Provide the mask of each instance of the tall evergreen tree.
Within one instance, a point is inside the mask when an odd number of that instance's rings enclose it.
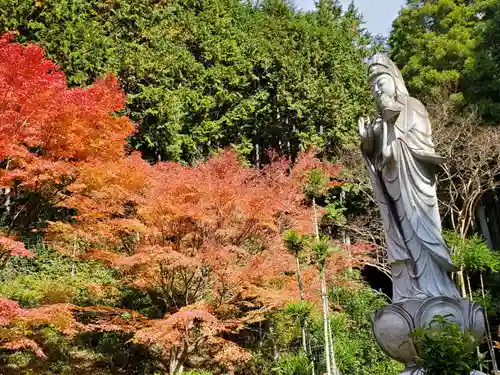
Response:
[[[480,1],[451,0],[437,0],[427,1],[407,0],[406,7],[401,10],[398,18],[394,21],[389,40],[391,58],[401,69],[407,81],[408,88],[415,94],[421,97],[437,95],[444,86],[453,93],[461,94],[464,90],[464,75],[477,42],[475,37],[474,30],[478,20],[477,11]]]
[[[337,1],[321,0],[317,12],[299,12],[285,0],[265,0],[252,4],[235,0],[176,0],[168,2],[129,0],[118,0],[113,2],[52,0],[34,3],[30,0],[7,0],[0,11],[0,23],[4,29],[18,30],[18,41],[39,41],[50,57],[66,70],[70,84],[86,84],[108,71],[115,72],[128,96],[127,113],[138,125],[138,131],[130,143],[151,160],[175,160],[187,162],[206,157],[218,148],[233,145],[243,154],[248,155],[258,164],[265,155],[264,150],[271,147],[284,155],[292,155],[312,144],[334,146],[355,140],[354,120],[369,107],[363,62],[368,53],[366,46],[369,41],[359,26],[359,16],[351,9],[343,16]]]
[[[406,6],[400,11],[399,16],[394,22],[389,41],[391,57],[401,69],[411,92],[422,99],[435,99],[443,95],[451,94],[451,98],[459,108],[472,105],[478,109],[482,120],[488,122],[500,120],[500,79],[497,74],[500,64],[498,57],[498,47],[500,40],[498,25],[500,18],[500,4],[495,0],[429,0],[425,1],[407,0]]]

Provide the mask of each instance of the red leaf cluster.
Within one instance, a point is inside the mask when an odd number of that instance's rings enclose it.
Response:
[[[36,332],[37,328],[44,327],[52,327],[64,334],[72,336],[84,327],[75,321],[73,317],[72,310],[73,306],[68,304],[54,304],[32,309],[22,309],[17,302],[0,297],[0,348],[8,350],[29,350],[39,357],[44,358],[45,355],[40,346],[36,341],[40,337],[37,337]]]
[[[21,242],[8,237],[0,236],[0,261],[7,256],[18,256],[33,257],[34,255],[33,253],[26,249],[25,245]]]
[[[234,365],[249,358],[249,353],[222,337],[222,333],[263,318],[268,311],[300,297],[296,286],[294,257],[283,247],[284,230],[293,228],[303,233],[312,233],[312,212],[304,200],[303,187],[312,168],[320,168],[334,178],[342,166],[322,162],[316,158],[313,151],[301,154],[296,162],[271,155],[272,163],[261,169],[245,168],[234,151],[224,151],[206,161],[193,166],[165,162],[150,166],[136,152],[127,156],[125,139],[134,129],[129,119],[111,114],[124,107],[124,95],[111,75],[86,88],[68,88],[64,74],[50,61],[46,59],[41,48],[33,43],[26,46],[11,42],[12,34],[5,34],[0,41],[0,159],[6,163],[0,171],[0,186],[13,187],[16,194],[23,189],[33,189],[53,198],[53,204],[77,211],[72,221],[50,223],[45,238],[58,250],[74,257],[98,259],[119,269],[125,282],[161,297],[168,313],[163,319],[149,321],[135,312],[103,307],[82,308],[59,304],[24,311],[13,301],[0,300],[0,336],[6,349],[30,349],[42,356],[37,343],[15,324],[21,323],[33,327],[49,325],[70,336],[80,331],[121,332],[134,335],[135,342],[160,346],[172,373],[176,373],[190,355],[196,353],[221,363],[230,371]],[[306,297],[313,298],[319,289],[317,269],[305,266],[303,273]],[[0,251],[17,256],[32,256],[21,243],[6,237],[0,237]],[[328,263],[330,280],[358,256],[351,251],[348,261],[343,253],[336,254]],[[75,315],[88,313],[99,316],[84,326],[76,321]]]
[[[87,244],[80,255],[101,260],[121,270],[125,280],[137,287],[161,296],[170,315],[136,332],[137,342],[161,345],[165,358],[174,359],[180,355],[179,348],[194,346],[192,350],[205,351],[217,346],[221,352],[234,352],[234,360],[247,358],[248,354],[219,336],[229,323],[239,325],[260,320],[272,309],[299,298],[296,282],[294,257],[283,247],[282,235],[285,230],[293,227],[305,232],[312,232],[312,216],[310,208],[305,204],[302,186],[312,168],[324,167],[332,173],[338,173],[339,166],[332,167],[315,159],[312,152],[301,154],[295,166],[288,160],[280,158],[262,169],[245,168],[233,151],[225,151],[205,162],[191,167],[174,163],[160,163],[152,167],[128,158],[124,163],[106,164],[95,173],[85,173],[79,180],[83,183],[70,186],[73,194],[64,204],[79,210],[74,224],[52,223],[48,236],[68,253],[73,253],[75,237],[85,240]],[[115,318],[94,322],[89,329],[134,332],[127,324]],[[314,267],[304,270],[307,297],[318,298],[318,275]],[[228,368],[234,362],[226,361]],[[200,302],[202,307],[194,308]]]
[[[194,305],[193,308],[187,307],[161,320],[155,321],[150,327],[140,330],[135,336],[135,342],[150,345],[158,345],[169,360],[170,368],[170,373],[175,374],[188,356],[204,351],[209,352],[212,359],[221,366],[231,370],[236,364],[247,361],[251,358],[250,354],[233,343],[217,336],[228,329],[226,325],[204,309],[197,309]]]
[[[242,298],[246,295],[264,295],[270,284],[284,278],[284,272],[294,269],[293,257],[282,246],[282,234],[284,230],[294,227],[306,232],[311,231],[312,222],[310,209],[303,204],[302,184],[311,168],[317,167],[319,162],[309,153],[300,156],[298,163],[299,171],[288,160],[278,159],[261,170],[244,167],[233,151],[225,151],[204,163],[193,166],[185,166],[175,163],[161,163],[154,166],[149,189],[144,196],[144,200],[138,208],[136,217],[143,225],[134,255],[122,257],[107,255],[109,259],[114,258],[114,264],[128,273],[136,286],[163,291],[169,308],[175,308],[195,302],[209,290],[221,309],[229,301],[234,305],[234,298]],[[282,303],[289,300],[291,296],[283,295]]]
[[[20,338],[14,341],[10,341],[3,343],[0,347],[4,349],[13,351],[24,350],[29,350],[33,352],[37,357],[42,358],[46,358],[45,354],[38,344],[34,341],[26,338]]]
[[[306,233],[312,231],[312,214],[304,199],[302,186],[312,168],[323,168],[330,173],[338,173],[339,167],[319,162],[312,152],[302,154],[295,165],[283,158],[275,158],[274,162],[261,169],[245,168],[233,151],[225,151],[205,162],[190,166],[173,163],[160,163],[152,167],[128,158],[125,163],[105,164],[95,173],[87,173],[78,181],[87,181],[71,187],[73,196],[64,203],[69,207],[77,207],[78,215],[74,224],[53,223],[48,236],[69,253],[74,251],[74,238],[85,239],[88,244],[81,255],[103,261],[121,270],[125,280],[134,286],[161,296],[169,315],[142,328],[134,334],[137,342],[161,347],[165,357],[177,365],[187,353],[202,352],[210,358],[218,358],[215,353],[208,356],[207,351],[215,346],[224,353],[234,353],[233,362],[228,354],[224,363],[228,369],[249,354],[220,336],[231,324],[237,326],[263,319],[267,312],[299,298],[296,282],[294,257],[283,247],[283,232],[292,227]],[[319,299],[318,273],[314,266],[304,269],[306,295],[312,299]],[[113,318],[96,322],[88,329],[136,332],[124,322]],[[346,267],[345,257],[339,255],[335,266],[331,266],[332,274]],[[124,202],[129,202],[128,210]]]
[[[21,316],[25,311],[20,307],[18,302],[3,298],[0,298],[0,325],[6,325],[14,318]]]
[[[15,197],[27,189],[35,190],[51,201],[57,203],[65,200],[77,187],[89,182],[92,175],[98,176],[97,170],[106,170],[105,164],[117,162],[122,173],[127,173],[121,165],[131,163],[125,159],[125,140],[135,128],[128,118],[111,114],[125,106],[124,95],[119,88],[116,79],[111,75],[98,80],[91,86],[84,88],[68,88],[65,76],[54,63],[47,59],[42,48],[34,44],[23,45],[12,42],[13,33],[6,33],[0,39],[0,135],[0,160],[2,164],[0,171],[0,187],[13,189],[9,194]],[[19,211],[28,210],[27,205],[19,207]],[[73,184],[69,191],[64,190],[69,184]],[[11,212],[15,218],[17,212]]]

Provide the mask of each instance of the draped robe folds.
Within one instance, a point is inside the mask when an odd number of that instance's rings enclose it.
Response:
[[[399,302],[410,298],[425,298],[443,296],[459,298],[459,292],[447,273],[457,271],[442,236],[436,189],[436,167],[445,160],[436,154],[431,138],[431,129],[426,108],[417,100],[410,97],[403,97],[404,105],[393,127],[389,126],[387,136],[387,142],[391,149],[392,156],[388,163],[382,166],[381,143],[380,135],[376,136],[375,141],[378,146],[371,155],[365,155],[365,161],[382,217],[389,261],[393,278],[393,303]]]

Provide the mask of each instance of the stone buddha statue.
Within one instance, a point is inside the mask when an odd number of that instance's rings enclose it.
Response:
[[[415,359],[420,349],[410,340],[409,333],[416,328],[429,327],[436,315],[447,316],[464,330],[472,330],[478,343],[484,336],[485,330],[484,312],[480,305],[461,297],[449,274],[456,270],[442,235],[436,188],[437,169],[445,160],[435,153],[428,113],[422,103],[409,95],[400,71],[385,54],[375,54],[369,65],[369,82],[378,113],[374,119],[361,118],[358,123],[362,152],[382,218],[389,262],[393,279],[393,289],[392,304],[384,306],[376,312],[373,318],[373,329],[375,338],[383,350],[391,357],[404,363],[407,367],[400,375],[419,375],[424,373],[423,367],[416,365]]]
[[[377,117],[372,121],[362,118],[358,122],[363,154],[382,217],[387,245],[388,256],[393,278],[393,303],[410,298],[424,299],[439,296],[459,298],[459,292],[448,274],[456,270],[442,236],[436,189],[436,167],[445,160],[435,153],[431,137],[431,127],[427,111],[421,102],[409,95],[400,72],[391,60],[382,54],[375,54],[369,66],[369,81],[378,112]]]

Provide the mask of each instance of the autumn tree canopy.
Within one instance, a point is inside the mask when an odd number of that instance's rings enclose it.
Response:
[[[0,170],[0,182],[6,192],[2,197],[7,209],[3,213],[2,220],[9,223],[9,229],[39,225],[37,215],[66,200],[77,186],[84,190],[83,184],[79,179],[97,178],[97,170],[107,163],[126,163],[124,140],[135,128],[127,118],[111,114],[124,107],[124,96],[112,75],[99,79],[92,85],[86,88],[68,88],[65,76],[56,65],[44,56],[44,52],[38,45],[32,44],[25,46],[11,42],[14,36],[10,33],[3,36],[0,42],[0,98],[0,124],[2,136],[0,151],[3,166]]]
[[[251,157],[256,164],[266,157],[265,150],[272,147],[284,154],[296,156],[302,146],[327,144],[330,148],[355,138],[355,121],[370,105],[362,59],[369,53],[367,44],[370,40],[360,24],[360,17],[353,7],[343,13],[337,0],[319,0],[317,12],[300,13],[284,0],[266,0],[255,2],[231,0],[185,1],[120,0],[103,2],[96,0],[55,1],[7,0],[0,11],[0,29],[19,31],[17,38],[20,42],[34,41],[40,43],[67,74],[71,85],[91,84],[95,78],[110,72],[115,73],[128,97],[126,112],[141,130],[133,135],[132,142],[150,160],[168,160],[192,162],[221,148],[236,146],[241,153]]]
[[[151,165],[127,148],[127,137],[135,130],[130,120],[116,113],[124,108],[124,96],[111,74],[84,88],[68,87],[65,76],[37,44],[24,45],[14,42],[12,34],[5,34],[0,41],[0,124],[3,136],[0,149],[2,193],[2,230],[0,260],[4,266],[12,258],[42,255],[42,260],[19,260],[24,266],[10,268],[2,279],[12,283],[20,273],[44,262],[55,264],[65,258],[72,266],[55,277],[49,289],[40,287],[42,305],[30,300],[29,308],[12,299],[0,298],[0,349],[9,352],[31,352],[47,361],[56,348],[46,335],[48,331],[69,342],[87,337],[106,337],[112,334],[149,353],[172,375],[181,374],[184,369],[201,365],[233,372],[247,364],[253,355],[235,337],[269,321],[269,316],[299,298],[295,274],[297,260],[284,246],[283,235],[289,228],[305,235],[312,233],[317,218],[313,217],[305,186],[311,171],[321,171],[326,176],[325,191],[339,184],[330,179],[337,177],[342,166],[320,161],[313,151],[299,153],[294,162],[273,152],[268,153],[270,163],[260,168],[250,168],[235,150],[222,151],[203,161],[188,165],[175,162],[161,162]],[[328,282],[332,285],[344,282],[342,272],[365,254],[341,251],[324,263]],[[318,270],[311,261],[313,256],[310,252],[302,262],[303,295],[314,304],[319,301]],[[90,276],[93,281],[74,287],[83,269],[78,265],[91,263],[97,274]],[[130,293],[150,302],[146,309],[140,300],[120,298],[119,285]],[[34,233],[40,242],[36,251],[29,251],[20,240],[29,240]],[[95,305],[91,301],[110,301],[110,305]],[[63,280],[67,287],[57,285],[56,280]],[[114,285],[106,275],[117,278]],[[58,253],[46,253],[48,247]],[[9,293],[0,287],[0,293]]]

